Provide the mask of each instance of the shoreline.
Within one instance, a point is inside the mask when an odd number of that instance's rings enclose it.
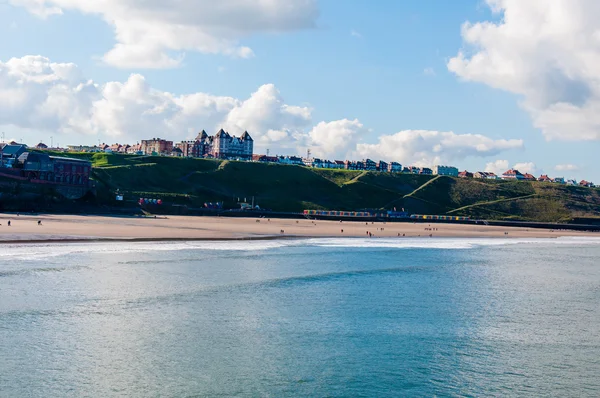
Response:
[[[0,240],[0,247],[12,245],[34,245],[57,244],[72,244],[89,243],[93,244],[102,243],[152,243],[195,242],[233,242],[266,241],[298,241],[314,239],[361,239],[361,237],[349,236],[342,237],[336,236],[290,236],[284,237],[275,236],[271,237],[252,237],[230,238],[90,238],[64,239],[60,238],[54,239],[8,240]],[[536,239],[542,241],[550,241],[572,236],[538,237],[533,237],[529,238],[521,237],[499,237],[477,236],[462,236],[458,237],[442,236],[430,238],[422,236],[420,237],[413,236],[409,237],[399,237],[397,241],[410,241],[415,239],[434,240],[461,239],[459,240],[479,239],[502,240],[506,239],[519,240]],[[377,241],[383,237],[364,238],[364,239]],[[586,238],[597,238],[600,245],[600,236],[586,236]],[[382,239],[393,239],[393,237],[385,237]]]
[[[564,236],[587,237],[600,237],[600,232],[593,232],[485,225],[481,224],[473,225],[445,223],[412,223],[341,221],[247,218],[177,216],[150,218],[132,218],[93,216],[53,215],[29,215],[0,214],[0,245],[5,244],[49,243],[140,242],[224,241],[230,242],[260,240],[329,238],[394,238],[403,239],[420,237],[425,238],[554,238]],[[10,220],[12,226],[6,226]]]

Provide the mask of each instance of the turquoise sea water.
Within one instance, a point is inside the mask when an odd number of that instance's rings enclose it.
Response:
[[[600,239],[522,240],[413,239],[407,240],[318,239],[291,241],[2,246],[0,253],[0,397],[94,397],[313,396],[317,397],[476,396],[600,397]]]

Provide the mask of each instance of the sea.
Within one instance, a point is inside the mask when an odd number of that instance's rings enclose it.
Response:
[[[513,397],[600,397],[600,238],[516,239],[465,239],[443,238],[354,239],[349,238],[255,241],[48,244],[2,245],[0,249],[0,397]]]

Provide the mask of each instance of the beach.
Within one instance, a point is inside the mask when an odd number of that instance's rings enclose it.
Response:
[[[121,217],[66,215],[32,215],[0,214],[0,239],[1,243],[60,241],[106,241],[110,240],[127,241],[194,240],[220,240],[331,237],[369,237],[373,238],[447,237],[482,238],[554,238],[564,236],[584,237],[589,236],[600,236],[599,232],[587,232],[478,225],[432,223],[390,222],[361,222],[282,219],[172,216],[152,218],[148,217]]]

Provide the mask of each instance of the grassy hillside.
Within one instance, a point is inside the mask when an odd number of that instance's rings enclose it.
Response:
[[[536,182],[496,181],[429,176],[364,172],[358,171],[311,169],[299,166],[146,156],[99,154],[68,154],[72,156],[89,159],[94,165],[93,177],[97,182],[99,198],[109,202],[117,189],[132,201],[140,197],[159,197],[170,203],[200,206],[205,202],[223,201],[227,207],[235,207],[238,199],[250,201],[252,196],[261,207],[282,211],[300,211],[307,208],[320,209],[356,210],[368,208],[405,208],[412,213],[461,215],[489,219],[511,219],[545,221],[567,221],[576,217],[600,217],[600,190]]]

